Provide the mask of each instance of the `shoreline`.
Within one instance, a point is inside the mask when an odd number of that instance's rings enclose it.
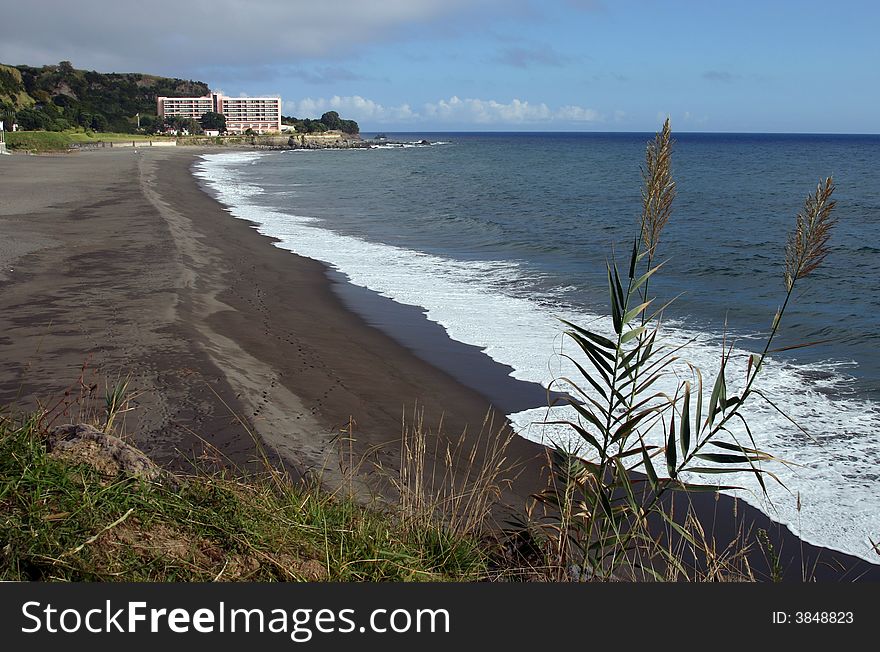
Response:
[[[351,416],[356,421],[357,455],[381,446],[380,461],[392,467],[398,458],[401,416],[417,402],[425,408],[426,423],[435,424],[443,414],[446,438],[455,439],[467,423],[478,427],[491,404],[497,407],[496,424],[509,411],[499,395],[486,398],[451,373],[437,367],[417,344],[442,352],[456,346],[444,333],[425,334],[432,324],[414,308],[398,333],[367,314],[379,304],[333,276],[325,265],[278,248],[249,223],[233,217],[200,186],[190,167],[202,149],[172,148],[160,151],[103,151],[53,157],[3,157],[2,195],[15,198],[0,210],[0,229],[16,228],[14,247],[0,250],[0,262],[13,266],[0,301],[0,379],[0,405],[61,389],[75,380],[79,361],[88,350],[107,374],[137,369],[137,385],[142,394],[135,428],[139,446],[171,467],[204,448],[197,435],[205,436],[236,463],[248,466],[255,447],[230,411],[239,415],[302,476],[321,468],[329,484],[339,477],[336,438]],[[712,527],[723,548],[727,534],[746,522],[771,530],[771,539],[779,541],[790,579],[800,581],[800,563],[812,567],[817,556],[841,567],[817,566],[816,579],[880,578],[880,566],[803,542],[756,510],[729,497],[690,496],[706,528]],[[507,455],[522,471],[502,498],[522,510],[529,494],[540,488],[544,448],[517,436]],[[461,352],[463,369],[481,355],[487,379],[506,377],[505,369],[477,350]],[[30,183],[39,191],[23,193],[20,186]],[[14,169],[24,158],[27,170]],[[55,195],[68,200],[52,205]]]

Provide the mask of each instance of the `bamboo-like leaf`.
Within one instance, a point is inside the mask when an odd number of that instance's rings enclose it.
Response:
[[[724,400],[723,405],[723,409],[728,409],[733,407],[743,402],[739,396],[734,396]]]
[[[658,479],[652,461],[647,452],[646,447],[642,446],[642,450],[643,464],[645,468],[645,471],[652,489],[656,491],[658,487]]]
[[[640,446],[632,449],[628,449],[624,452],[617,454],[616,457],[621,459],[632,456],[641,454],[645,451],[656,450],[659,447],[652,445],[648,445],[646,446]]]
[[[747,455],[754,455],[759,457],[764,460],[771,460],[776,458],[763,451],[757,449],[745,447],[738,444],[721,441],[710,441],[709,443],[714,446],[722,449],[740,452]]]
[[[615,458],[614,461],[617,468],[617,472],[620,479],[619,485],[623,487],[628,505],[633,512],[634,513],[638,513],[639,511],[626,468],[620,460],[619,458]]]
[[[731,490],[742,489],[742,487],[733,485],[711,485],[688,483],[677,481],[667,484],[668,488],[674,491],[693,492],[708,492],[715,493],[722,490]]]
[[[597,344],[612,351],[616,349],[616,345],[608,339],[602,336],[592,332],[566,320],[561,319],[560,321],[574,330],[581,335],[592,340]]]
[[[570,402],[571,407],[575,409],[580,416],[596,427],[600,433],[605,431],[605,425],[591,412],[583,406],[573,402]]]
[[[702,418],[703,387],[703,381],[700,369],[696,367],[692,367],[697,377],[698,389],[694,422],[694,432],[699,434],[701,426]]]
[[[585,352],[590,351],[599,356],[613,363],[616,359],[614,353],[605,350],[585,338],[574,332],[569,331],[565,333],[577,343],[580,349]]]
[[[593,387],[603,398],[607,400],[607,395],[604,389],[580,363],[569,356],[565,355],[564,357],[573,363],[584,378],[588,380]],[[573,385],[575,385],[570,381],[566,381]]]
[[[749,468],[734,468],[712,467],[700,467],[692,466],[684,469],[682,471],[705,474],[728,474],[742,472],[750,472],[753,470]]]
[[[652,303],[653,299],[648,301],[644,302],[628,311],[626,313],[623,317],[623,323],[627,324],[633,320],[637,316],[648,306]]]
[[[660,263],[645,273],[636,280],[634,281],[632,289],[631,294],[638,290],[648,279],[662,267],[666,263]]]
[[[618,520],[617,516],[615,511],[611,505],[607,495],[601,488],[598,492],[598,496],[601,504],[606,515],[615,527]]]
[[[633,372],[636,368],[630,365],[639,352],[639,347],[633,347],[633,349],[624,355],[617,368],[623,368],[628,376],[631,376]],[[621,343],[624,343],[623,338]],[[628,336],[624,336],[625,339]]]
[[[641,365],[644,365],[653,353],[653,349],[657,334],[657,330],[653,330],[646,340],[644,346],[641,347],[642,351],[640,362]]]
[[[670,419],[669,435],[668,436],[666,448],[666,453],[667,469],[670,477],[675,479],[676,475],[677,458],[675,440],[675,412],[673,409]]]
[[[621,345],[625,344],[631,340],[641,335],[645,330],[645,326],[639,326],[629,331],[621,337]],[[637,353],[639,349],[635,348],[632,353],[633,355]]]
[[[634,238],[632,252],[630,261],[629,272],[629,279],[631,280],[634,278],[636,265],[638,258],[638,243],[637,238]]]
[[[618,274],[618,270],[616,264],[613,267],[615,287],[617,292],[618,301],[622,313],[626,305],[626,299],[622,285]]]
[[[690,428],[690,405],[691,387],[689,382],[685,382],[682,409],[679,439],[683,458],[687,456],[690,446],[691,431]]]
[[[686,531],[683,527],[674,520],[671,515],[667,514],[665,510],[659,509],[661,510],[657,510],[665,521],[681,536],[689,543],[693,546],[698,546],[697,542],[690,533]]]
[[[719,404],[719,400],[722,394],[724,383],[725,385],[724,376],[725,363],[722,363],[712,391],[708,412],[707,423],[711,424],[714,420]]]
[[[599,443],[596,438],[580,425],[568,420],[556,420],[552,421],[544,421],[543,424],[550,425],[565,425],[570,427],[576,431],[586,442],[592,446],[601,454],[603,450],[602,446]]]
[[[615,288],[615,284],[610,265],[607,265],[608,282],[611,306],[612,317],[615,333],[620,334],[622,330],[622,312],[621,303],[618,299],[618,295]]]
[[[744,455],[713,453],[696,453],[694,457],[712,462],[726,464],[747,463],[751,461],[755,461]]]
[[[606,386],[611,387],[611,377],[613,372],[607,361],[604,360],[600,357],[588,350],[584,350],[584,352],[590,360],[593,365],[603,378]]]
[[[658,371],[653,374],[646,380],[641,383],[636,389],[636,394],[640,394],[644,393],[647,389],[657,381],[663,377],[662,371]]]
[[[611,444],[621,440],[628,436],[641,421],[651,414],[655,412],[654,408],[650,408],[629,419],[616,430],[610,441]]]

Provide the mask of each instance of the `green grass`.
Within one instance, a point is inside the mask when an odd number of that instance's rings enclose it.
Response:
[[[0,580],[111,581],[292,581],[314,579],[333,581],[436,581],[473,580],[487,577],[487,558],[478,541],[452,535],[440,525],[403,525],[393,512],[373,510],[315,489],[290,482],[276,472],[244,479],[225,474],[207,473],[184,476],[178,491],[125,476],[107,477],[90,466],[59,459],[47,453],[37,419],[17,421],[0,419]]]
[[[78,143],[115,142],[161,140],[170,140],[170,138],[158,136],[148,136],[140,134],[113,133],[107,132],[87,132],[70,130],[62,132],[40,131],[29,131],[9,132],[4,135],[9,149],[14,150],[30,151],[39,153],[46,152],[67,150],[71,144]]]

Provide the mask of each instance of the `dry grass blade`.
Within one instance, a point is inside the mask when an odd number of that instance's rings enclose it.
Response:
[[[818,184],[815,193],[806,198],[803,210],[797,214],[796,228],[789,236],[786,248],[785,280],[787,289],[791,290],[796,280],[805,277],[820,265],[829,253],[827,246],[831,230],[837,220],[830,215],[837,202],[831,199],[834,190],[834,181],[829,176],[824,182]]]
[[[403,422],[399,473],[387,472],[388,477],[399,498],[399,512],[406,521],[423,526],[440,523],[450,532],[458,536],[480,535],[503,486],[507,484],[512,471],[506,452],[514,433],[505,427],[497,428],[492,423],[491,412],[487,414],[479,434],[475,436],[465,431],[457,438],[448,439],[442,435],[442,421],[436,432],[431,432],[425,424],[423,411],[414,407],[411,426]]]

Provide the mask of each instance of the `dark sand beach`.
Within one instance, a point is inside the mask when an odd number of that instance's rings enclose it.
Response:
[[[257,457],[251,431],[296,475],[318,473],[330,485],[340,481],[347,446],[337,440],[352,424],[354,457],[370,460],[361,466],[366,488],[382,485],[374,463],[393,469],[398,464],[402,415],[419,405],[431,427],[443,419],[443,436],[456,440],[465,429],[473,442],[487,414],[493,416],[495,429],[504,427],[505,400],[534,403],[541,389],[506,378],[506,372],[477,350],[456,345],[417,311],[400,311],[343,283],[322,264],[277,248],[245,222],[233,218],[199,186],[189,170],[200,149],[146,148],[85,152],[73,155],[0,157],[0,403],[24,410],[59,399],[69,387],[77,394],[84,363],[104,381],[130,376],[135,409],[125,415],[125,430],[145,452],[170,467],[184,468],[210,444],[236,465],[250,467]],[[700,496],[695,505],[707,530],[714,533],[721,549],[740,526],[771,530],[789,579],[802,580],[802,568],[818,580],[880,579],[880,566],[806,544],[755,510],[728,497]],[[516,437],[507,452],[515,471],[501,500],[510,507],[497,515],[519,510],[542,483],[545,450],[540,446]],[[755,550],[753,568],[760,577],[767,570],[763,554]],[[468,384],[461,380],[471,366],[481,382]],[[432,357],[453,359],[452,368],[431,363]]]

